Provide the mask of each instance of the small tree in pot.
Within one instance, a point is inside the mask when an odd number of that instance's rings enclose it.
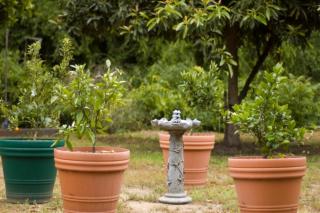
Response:
[[[68,69],[69,63],[72,58],[72,45],[69,39],[65,38],[62,43],[61,53],[63,58],[60,64],[55,66],[50,70],[50,68],[46,66],[40,56],[41,45],[40,41],[34,43],[29,46],[26,54],[27,58],[25,65],[26,75],[21,83],[20,88],[19,99],[16,104],[9,104],[2,101],[0,106],[4,118],[8,120],[8,127],[12,130],[16,130],[12,132],[8,135],[15,135],[19,136],[24,133],[28,137],[32,136],[35,140],[39,134],[47,134],[42,132],[42,129],[57,129],[60,125],[61,102],[55,94],[54,90],[57,85],[62,83],[64,79],[63,79]],[[4,136],[6,134],[4,130],[3,132]]]
[[[62,85],[58,85],[56,91],[61,100],[64,104],[67,111],[70,112],[73,121],[72,125],[63,125],[60,131],[65,137],[66,143],[69,149],[73,149],[72,143],[70,141],[70,134],[75,133],[80,139],[84,136],[92,142],[92,152],[96,151],[96,134],[106,129],[108,123],[111,122],[111,112],[121,101],[122,94],[124,89],[122,85],[124,82],[119,80],[117,75],[119,70],[112,72],[110,68],[111,63],[108,59],[106,62],[107,70],[105,74],[91,77],[89,71],[85,71],[85,65],[73,65],[74,71],[70,71],[70,76],[71,80],[67,86]]]
[[[241,212],[266,211],[266,209],[279,212],[296,212],[298,207],[298,201],[301,181],[306,169],[306,157],[292,157],[285,155],[281,152],[286,150],[291,142],[297,142],[303,139],[305,128],[297,128],[295,122],[292,118],[286,105],[280,105],[278,93],[280,85],[286,83],[286,77],[282,76],[283,70],[281,64],[274,65],[273,72],[264,72],[263,79],[255,89],[256,96],[252,99],[235,106],[230,118],[231,122],[237,126],[239,131],[251,134],[258,139],[257,143],[261,151],[262,157],[243,157],[229,158],[229,167],[230,173],[235,181]]]
[[[61,80],[55,75],[55,71],[64,71],[72,57],[71,44],[69,39],[64,39],[62,51],[64,57],[61,64],[50,70],[44,63],[40,56],[41,42],[36,42],[28,47],[27,55],[27,59],[25,63],[25,68],[27,75],[19,86],[20,91],[19,96],[19,101],[15,104],[11,105],[2,101],[0,106],[3,116],[8,120],[8,127],[15,131],[1,130],[0,134],[4,137],[16,137],[14,138],[4,138],[0,139],[0,152],[2,159],[6,188],[6,195],[9,202],[24,202],[27,200],[32,203],[35,202],[39,203],[46,202],[51,198],[56,175],[56,170],[54,166],[53,150],[53,144],[56,139],[39,139],[39,133],[47,136],[51,136],[58,131],[53,129],[59,127],[60,110],[59,112],[60,103],[58,99],[54,94],[55,85],[60,84]],[[54,144],[55,147],[63,146],[64,142],[60,140]]]
[[[61,186],[64,202],[64,209],[68,212],[115,212],[117,202],[120,192],[123,172],[128,167],[129,157],[129,150],[120,148],[104,147],[96,147],[96,139],[97,133],[104,130],[107,125],[111,120],[111,110],[121,102],[123,90],[122,82],[118,78],[117,72],[110,70],[110,61],[107,59],[107,71],[101,76],[92,77],[88,71],[86,71],[84,65],[77,65],[73,66],[74,70],[70,72],[70,76],[71,80],[67,86],[61,86],[57,88],[57,92],[65,104],[66,109],[70,112],[73,119],[72,125],[64,125],[60,131],[64,136],[68,149],[55,149],[55,164],[59,172]],[[92,142],[92,147],[73,147],[70,136],[72,133],[80,138],[84,137]]]

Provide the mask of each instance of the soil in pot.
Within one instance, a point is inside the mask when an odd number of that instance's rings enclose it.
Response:
[[[68,213],[95,212],[104,212],[111,213],[116,212],[116,207],[120,192],[124,172],[128,167],[130,151],[126,149],[109,147],[96,147],[97,153],[91,153],[92,147],[82,147],[80,148],[75,148],[74,151],[69,151],[64,148],[55,149],[55,164],[59,174],[63,202],[64,212]]]
[[[214,138],[215,140],[214,134],[197,133],[199,134],[187,135],[186,133],[183,137],[184,147],[184,182],[186,186],[204,186],[207,182],[207,178],[208,168],[211,152],[214,146]],[[159,135],[160,145],[162,149],[165,168],[167,168],[167,164],[169,151],[169,134],[165,133],[160,133]]]
[[[229,171],[234,180],[240,209],[241,213],[265,212],[282,213],[296,213],[298,208],[298,204],[302,179],[306,170],[306,157],[293,157],[270,159],[265,159],[258,157],[239,157],[237,158],[229,158]]]

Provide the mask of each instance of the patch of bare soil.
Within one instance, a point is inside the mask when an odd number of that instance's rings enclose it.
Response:
[[[3,175],[2,162],[0,158],[0,179],[4,178],[3,177]]]
[[[122,187],[121,194],[120,193],[120,198],[122,201],[126,201],[132,199],[145,199],[149,197],[152,197],[154,193],[152,189],[145,187],[141,188],[135,187]]]
[[[121,199],[125,206],[125,210],[122,212],[131,213],[223,213],[222,205],[210,204],[208,203],[204,204],[194,203],[183,205],[169,205],[156,202],[157,198],[155,194],[152,189],[144,187],[145,188],[127,187],[122,188]]]
[[[197,204],[175,205],[169,205],[165,204],[148,202],[142,201],[127,201],[126,204],[127,211],[131,213],[222,213],[222,206],[218,205],[211,205],[205,204],[207,205],[201,204],[203,205]]]

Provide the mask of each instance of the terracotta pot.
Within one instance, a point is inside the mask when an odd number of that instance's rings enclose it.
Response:
[[[64,148],[54,150],[55,161],[55,165],[58,170],[63,201],[64,213],[90,213],[97,212],[112,213],[116,212],[116,207],[119,196],[123,177],[123,173],[128,167],[130,151],[126,149],[109,147],[97,147],[97,153],[91,153],[92,147],[82,147],[80,148],[75,148],[74,151],[69,151]]]
[[[214,134],[196,134],[192,135],[183,135],[184,149],[184,178],[184,182],[186,186],[199,186],[207,184],[207,174],[211,151],[214,145]],[[169,151],[169,134],[165,133],[160,133],[159,136],[160,142],[160,146],[162,149],[164,162],[165,164],[165,168],[167,168],[168,155]]]
[[[236,157],[234,158],[229,158],[229,171],[235,182],[236,191],[237,193],[239,206],[242,213],[264,212],[283,213],[296,213],[298,208],[298,204],[301,182],[306,170],[306,157],[293,157],[270,159],[264,159],[260,157]]]

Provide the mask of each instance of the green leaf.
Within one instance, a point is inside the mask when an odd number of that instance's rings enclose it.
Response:
[[[79,112],[78,114],[77,112],[76,118],[76,122],[79,123],[82,121],[84,114],[83,116],[83,112]]]
[[[258,15],[254,17],[256,20],[265,25],[267,25],[267,22],[266,17],[265,17],[262,15]]]
[[[183,34],[183,38],[186,38],[188,31],[188,27],[187,24],[184,28]]]
[[[155,29],[155,27],[159,22],[159,18],[152,18],[154,19],[150,19],[147,23],[148,31],[151,31],[154,27]]]
[[[50,102],[51,104],[57,101],[58,100],[58,96],[52,96]]]
[[[65,145],[66,144],[68,149],[71,151],[73,151],[73,146],[69,139],[69,138],[65,141]]]
[[[270,10],[267,6],[266,11],[266,16],[267,20],[270,20]]]
[[[181,31],[179,30],[183,29],[184,25],[184,22],[180,22],[179,24],[173,26],[173,29],[177,31]]]

